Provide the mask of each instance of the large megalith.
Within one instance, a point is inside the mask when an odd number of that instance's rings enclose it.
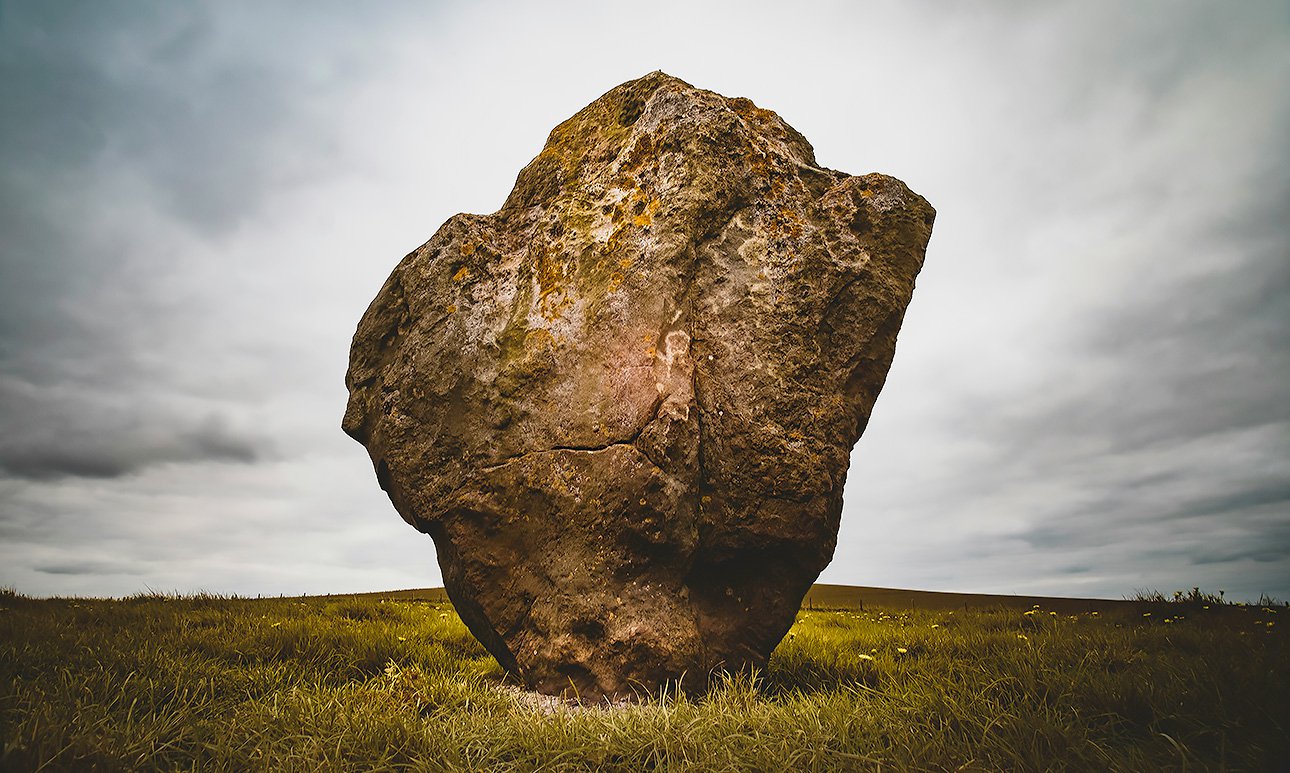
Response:
[[[508,671],[534,690],[596,698],[653,691],[669,681],[700,689],[714,670],[761,667],[791,624],[803,595],[833,556],[851,447],[861,435],[886,376],[934,220],[934,208],[897,179],[877,174],[855,176],[819,167],[807,140],[772,112],[656,72],[614,88],[553,130],[540,154],[523,169],[502,208],[492,215],[455,215],[397,266],[359,323],[351,351],[344,430],[368,448],[379,482],[404,520],[434,538],[446,590],[467,626]]]

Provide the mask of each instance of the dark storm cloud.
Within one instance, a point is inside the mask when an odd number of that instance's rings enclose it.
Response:
[[[0,560],[7,581],[66,592],[133,592],[141,575],[154,585],[262,589],[309,564],[299,553],[313,538],[315,558],[373,497],[335,489],[338,410],[344,343],[329,316],[328,254],[308,225],[319,204],[295,202],[315,186],[336,185],[354,170],[353,147],[337,143],[358,84],[390,54],[378,46],[410,6],[389,5],[378,14],[324,2],[308,6],[97,2],[0,3],[0,275]]]
[[[1196,546],[1184,555],[1192,565],[1220,564],[1250,561],[1261,563],[1283,562],[1290,551],[1290,529],[1283,523],[1268,524],[1263,540],[1251,539],[1234,546],[1222,543]]]
[[[101,368],[92,366],[100,379],[89,386],[66,374],[60,382],[44,383],[0,372],[0,424],[6,428],[0,439],[0,478],[6,476],[36,480],[51,480],[65,477],[114,478],[128,475],[157,464],[216,462],[251,463],[272,455],[272,443],[231,422],[214,403],[185,400],[163,382],[160,387],[119,373],[115,381],[106,377]]]
[[[123,426],[97,428],[81,420],[75,426],[62,423],[49,427],[27,428],[25,440],[21,435],[0,440],[0,473],[33,480],[51,480],[64,477],[115,478],[131,474],[155,464],[212,462],[253,463],[265,456],[255,440],[232,433],[218,416],[211,416],[195,427],[148,426],[138,419],[128,419]],[[18,422],[10,421],[12,427]]]
[[[1016,467],[1019,477],[1050,475],[1064,465],[1088,497],[1057,516],[1067,527],[1039,526],[1025,538],[1031,545],[1061,548],[1152,522],[1166,535],[1172,521],[1201,517],[1216,525],[1248,518],[1253,509],[1268,506],[1290,516],[1290,403],[1285,398],[1285,384],[1290,382],[1290,258],[1279,213],[1290,210],[1290,197],[1281,192],[1256,202],[1239,232],[1223,226],[1189,236],[1188,249],[1221,257],[1195,276],[1170,280],[1171,270],[1195,261],[1187,255],[1163,254],[1155,258],[1173,266],[1152,267],[1130,297],[1116,298],[1114,308],[1094,310],[1050,379],[1016,405],[1000,406],[996,443],[1024,458]],[[1263,554],[1269,537],[1262,527],[1229,537],[1232,553]],[[1079,461],[1091,452],[1093,465]]]
[[[0,355],[30,339],[41,342],[85,331],[69,324],[66,306],[108,284],[135,281],[142,297],[194,256],[140,240],[156,227],[187,229],[193,238],[216,244],[262,210],[264,201],[280,188],[313,180],[344,159],[323,132],[306,130],[331,120],[345,105],[332,99],[335,89],[367,73],[367,64],[352,53],[362,45],[333,35],[349,21],[344,16],[295,12],[285,7],[256,9],[200,4],[87,2],[6,3],[0,14],[0,140],[6,162],[0,168],[4,239],[0,264]],[[308,45],[310,36],[325,36],[333,46],[324,57]]]
[[[61,2],[6,5],[0,23],[4,44],[1,64],[0,96],[8,107],[0,132],[11,167],[7,176],[33,188],[72,185],[106,166],[126,167],[150,188],[156,203],[193,227],[215,235],[257,211],[259,199],[279,183],[308,173],[320,159],[297,156],[282,127],[305,119],[320,85],[317,77],[293,67],[293,56],[308,60],[308,53],[293,45],[259,46],[255,36],[275,31],[306,37],[318,27],[308,19],[267,8],[241,21],[263,27],[228,31],[229,18],[210,5],[157,3]],[[343,78],[343,72],[318,74]]]
[[[1223,495],[1202,497],[1172,509],[1167,516],[1171,518],[1185,518],[1197,516],[1222,516],[1226,513],[1244,511],[1265,506],[1274,506],[1282,512],[1290,512],[1290,480],[1275,478],[1237,488]]]
[[[1290,196],[1283,190],[1258,203],[1262,219],[1248,221],[1246,233],[1232,233],[1225,227],[1190,240],[1189,248],[1228,257],[1202,275],[1172,282],[1165,279],[1169,267],[1159,267],[1133,297],[1120,299],[1121,307],[1091,328],[1079,357],[1086,363],[1117,362],[1119,372],[1107,379],[1107,389],[1067,401],[1072,411],[1054,412],[1071,416],[1070,431],[1099,426],[1113,437],[1116,451],[1237,429],[1265,426],[1280,427],[1282,443],[1289,442],[1290,405],[1283,386],[1290,381],[1290,240],[1283,214],[1290,210]],[[1161,255],[1158,260],[1186,263],[1186,256]]]
[[[1032,525],[1019,535],[1030,546],[1055,552],[1133,541],[1179,541],[1178,554],[1259,557],[1290,554],[1285,528],[1269,529],[1269,519],[1290,520],[1290,406],[1284,386],[1290,382],[1290,208],[1290,148],[1259,143],[1290,135],[1290,103],[1283,99],[1259,104],[1261,124],[1209,120],[1198,107],[1210,98],[1221,111],[1222,83],[1242,84],[1283,30],[1213,20],[1214,8],[1161,24],[1177,28],[1145,57],[1122,49],[1133,36],[1118,36],[1121,84],[1137,82],[1138,112],[1150,118],[1115,140],[1133,150],[1120,161],[1115,180],[1124,192],[1101,204],[1093,197],[1076,214],[1090,224],[1088,235],[1060,260],[1093,261],[1105,275],[1104,293],[1073,306],[1035,365],[1037,375],[1026,392],[1004,392],[981,403],[973,414],[992,417],[972,428],[987,435],[991,447],[1006,451],[993,482],[1020,487],[1034,480],[1065,480],[1065,500],[1027,503]],[[1080,178],[1070,175],[1067,188],[1078,186]],[[1099,219],[1114,228],[1098,232]]]
[[[1276,535],[1269,534],[1263,521],[1266,515],[1290,511],[1290,481],[1269,475],[1265,480],[1253,483],[1237,481],[1228,484],[1228,491],[1222,494],[1180,495],[1161,490],[1153,491],[1154,497],[1124,496],[1129,487],[1116,480],[1109,481],[1108,490],[1100,498],[1084,503],[1076,510],[1065,512],[1065,520],[1054,519],[1016,533],[1014,537],[1033,547],[1044,549],[1097,547],[1122,539],[1125,531],[1151,529],[1164,536],[1180,526],[1179,521],[1198,518],[1215,527],[1215,533],[1225,533],[1225,538],[1234,538],[1233,534],[1221,527],[1239,525],[1238,516],[1246,516],[1260,528],[1238,535],[1261,550],[1280,539],[1280,556],[1290,555],[1290,531],[1283,527]],[[1212,485],[1212,481],[1203,481],[1206,486]]]
[[[29,378],[63,379],[66,361],[74,356],[85,370],[111,368],[134,343],[126,325],[89,326],[68,311],[93,302],[98,289],[116,284],[128,258],[153,263],[157,257],[131,253],[96,221],[97,206],[118,204],[141,193],[110,179],[117,171],[143,165],[140,176],[148,179],[159,158],[180,149],[197,150],[205,143],[176,130],[176,94],[183,81],[175,77],[177,52],[201,50],[205,20],[200,8],[185,16],[155,5],[127,7],[93,2],[6,4],[0,14],[0,97],[8,107],[0,121],[0,141],[7,161],[0,170],[5,236],[0,281],[0,366]],[[141,192],[169,206],[191,195],[172,186],[159,195]],[[239,166],[239,156],[230,155],[225,165]],[[105,374],[86,373],[98,380]]]
[[[344,79],[342,75],[296,71],[293,62],[309,57],[290,46],[238,45],[286,26],[304,36],[319,26],[270,10],[240,21],[214,6],[149,3],[60,2],[5,4],[0,11],[0,142],[6,162],[0,166],[0,332],[0,469],[13,476],[45,480],[71,476],[114,478],[161,463],[253,462],[264,457],[264,441],[229,427],[225,414],[236,408],[211,390],[255,378],[256,362],[234,362],[214,379],[204,372],[219,351],[203,352],[212,319],[237,315],[237,300],[205,298],[211,284],[195,278],[219,257],[220,242],[257,211],[278,186],[309,177],[325,162],[319,147],[289,136],[287,127],[306,123],[321,77]],[[235,283],[237,267],[231,264],[225,276]],[[262,29],[238,27],[245,22],[261,23]]]
[[[948,591],[979,577],[989,584],[1008,574],[1032,576],[1037,587],[1064,565],[1089,569],[1047,583],[1057,593],[1204,582],[1258,596],[1260,589],[1283,588],[1290,575],[1290,502],[1285,497],[1290,474],[1290,235],[1290,145],[1290,102],[1277,84],[1290,75],[1285,7],[1180,5],[1160,14],[1088,3],[1032,5],[1014,37],[1025,57],[1001,40],[1002,56],[1026,60],[1032,70],[996,81],[1014,108],[1004,121],[989,121],[971,143],[989,160],[970,188],[927,193],[941,213],[888,386],[875,412],[875,431],[861,442],[854,472],[873,494],[870,505],[900,524],[889,539],[907,541],[882,567],[900,572],[907,565]],[[887,454],[915,447],[894,465],[862,454],[870,441]],[[886,431],[887,411],[903,411],[904,432]],[[996,135],[1002,130],[1016,139],[1005,149]]]
[[[140,568],[122,563],[101,561],[88,561],[81,563],[49,564],[36,564],[35,569],[39,573],[59,575],[139,575],[145,573]]]

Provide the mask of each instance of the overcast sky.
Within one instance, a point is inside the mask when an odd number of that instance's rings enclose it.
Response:
[[[357,320],[396,263],[456,212],[494,212],[553,126],[615,85],[656,69],[774,110],[813,142],[820,164],[855,174],[877,171],[901,178],[939,210],[935,229],[886,388],[853,458],[837,555],[822,581],[935,590],[1120,597],[1140,589],[1223,588],[1231,598],[1290,597],[1290,18],[1290,2],[858,3],[123,3],[0,3],[0,418],[0,583],[32,595],[122,595],[143,591],[287,594],[383,590],[441,584],[431,540],[403,524],[377,484],[364,449],[340,432],[348,349]]]

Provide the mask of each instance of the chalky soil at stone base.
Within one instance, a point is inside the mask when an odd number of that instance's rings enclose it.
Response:
[[[774,113],[656,72],[612,90],[554,129],[541,153],[522,170],[504,206],[493,215],[455,215],[424,245],[401,260],[362,319],[352,345],[344,430],[368,448],[380,483],[405,521],[434,538],[449,597],[470,629],[506,669],[534,690],[595,700],[655,692],[670,681],[701,690],[714,670],[760,667],[791,624],[802,597],[834,552],[850,449],[861,435],[889,369],[897,335],[930,235],[935,210],[898,180],[875,173],[856,177],[817,166],[809,142]]]

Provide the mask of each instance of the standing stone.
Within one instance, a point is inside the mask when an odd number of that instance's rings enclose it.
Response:
[[[861,435],[892,360],[896,338],[930,235],[935,210],[898,180],[878,174],[855,176],[819,167],[807,140],[772,112],[656,72],[613,89],[553,130],[542,152],[522,170],[506,203],[494,215],[456,215],[398,264],[359,324],[351,350],[344,430],[368,448],[380,484],[404,519],[435,541],[447,592],[466,624],[506,670],[536,691],[594,699],[654,691],[671,680],[700,689],[714,670],[761,667],[793,621],[800,600],[834,553],[850,449]]]

